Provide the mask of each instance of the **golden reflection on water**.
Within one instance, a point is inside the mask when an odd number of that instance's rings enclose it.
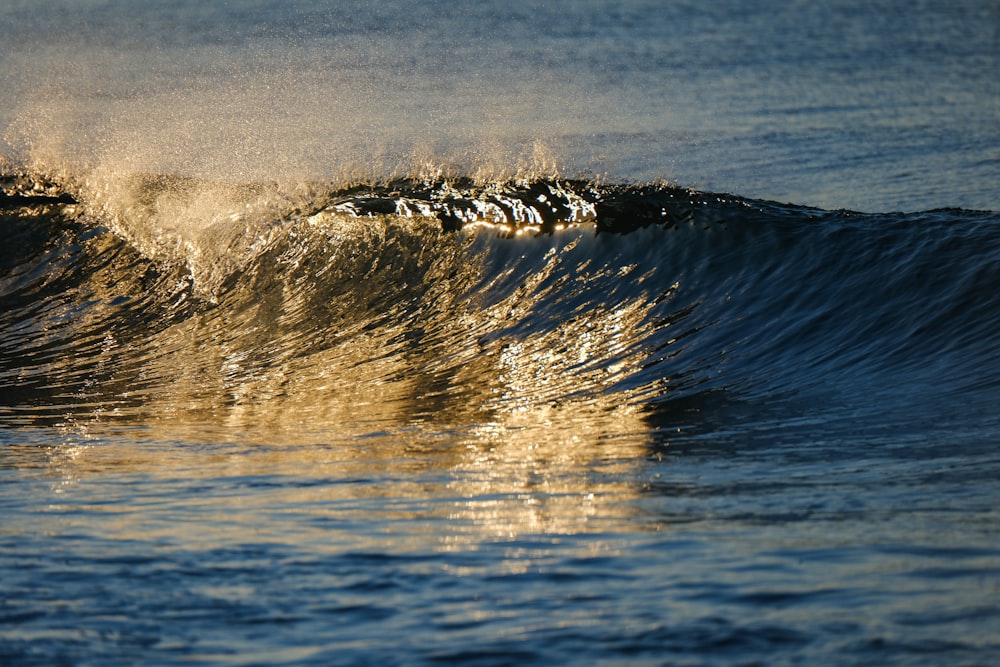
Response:
[[[462,460],[453,466],[453,480],[449,486],[461,499],[456,504],[449,518],[458,520],[479,538],[510,539],[522,534],[572,534],[598,531],[608,527],[607,522],[626,518],[630,513],[629,500],[636,495],[633,473],[642,459],[644,444],[636,434],[635,415],[623,412],[572,419],[560,410],[541,409],[514,412],[505,421],[482,425],[476,429],[475,438],[466,441]],[[456,547],[464,542],[459,536],[452,536]]]
[[[51,494],[50,511],[74,510],[60,522],[68,533],[94,521],[108,538],[154,540],[209,548],[228,543],[266,542],[307,543],[319,549],[337,549],[339,544],[365,542],[384,550],[386,539],[397,549],[468,550],[485,541],[507,541],[533,535],[562,536],[609,531],[635,517],[636,473],[646,451],[638,416],[627,409],[604,411],[569,405],[508,412],[490,422],[471,426],[416,424],[394,430],[362,433],[369,422],[346,422],[342,432],[303,429],[293,433],[264,428],[234,433],[230,427],[163,422],[132,429],[104,429],[98,425],[66,427],[63,442],[36,451],[47,459],[34,473],[46,478]]]
[[[365,364],[333,347],[310,359],[312,375],[290,363],[286,371],[254,376],[252,386],[233,387],[230,379],[221,379],[211,393],[195,369],[180,369],[169,393],[143,405],[141,424],[98,415],[89,420],[74,419],[63,423],[61,441],[46,449],[52,491],[65,499],[78,483],[140,478],[166,497],[157,502],[110,499],[117,506],[103,529],[127,538],[141,535],[169,540],[182,536],[186,518],[213,522],[212,535],[183,535],[185,540],[305,539],[319,543],[336,538],[336,529],[321,527],[346,521],[354,526],[389,522],[401,534],[396,540],[424,540],[429,533],[442,549],[467,549],[484,540],[511,540],[523,535],[566,535],[604,530],[635,512],[629,501],[637,496],[634,471],[647,453],[646,429],[639,411],[616,396],[597,398],[589,396],[554,404],[518,391],[518,400],[506,400],[517,380],[515,368],[533,378],[539,367],[513,365],[509,354],[502,355],[493,375],[475,383],[466,376],[454,410],[438,395],[430,412],[421,397],[421,379],[408,376],[401,355],[367,356]],[[158,521],[146,515],[162,504],[177,513],[178,521]],[[206,488],[204,499],[190,498],[192,485]],[[109,503],[110,490],[90,499],[98,505]],[[509,384],[497,382],[501,371]]]
[[[638,370],[645,358],[639,342],[650,332],[650,300],[638,293],[631,299],[588,298],[588,272],[563,270],[559,263],[583,242],[596,243],[583,233],[514,248],[540,258],[517,288],[491,301],[458,299],[482,281],[480,260],[469,244],[427,234],[427,221],[385,220],[365,231],[352,230],[353,247],[345,247],[334,217],[323,226],[310,221],[299,228],[301,245],[291,244],[272,253],[282,272],[263,268],[216,308],[175,322],[144,342],[117,341],[96,354],[116,370],[107,400],[93,397],[61,422],[59,439],[46,449],[53,490],[81,482],[139,476],[168,495],[183,519],[205,512],[219,520],[213,539],[248,531],[287,535],[292,524],[321,542],[332,521],[389,522],[408,536],[431,531],[444,549],[466,548],[484,539],[506,540],[529,534],[570,534],[599,531],[634,512],[636,470],[648,452],[648,426],[626,392],[612,387]],[[147,505],[123,499],[110,526],[122,533],[182,531],[183,523],[149,520]],[[561,321],[520,329],[532,304],[555,295],[579,298],[580,305]],[[410,310],[358,305],[364,300],[375,301],[386,289]],[[194,511],[188,487],[198,482],[208,489]],[[416,256],[406,244],[410,234],[425,251]],[[372,266],[393,267],[382,279]],[[345,277],[329,280],[329,271],[344,271]],[[327,291],[346,282],[356,289]],[[361,282],[351,272],[369,271]],[[625,277],[634,267],[616,269]]]

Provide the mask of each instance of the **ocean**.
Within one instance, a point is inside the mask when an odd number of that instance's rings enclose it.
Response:
[[[1000,662],[1000,9],[993,0],[775,2],[767,0],[407,2],[0,0],[0,665],[991,665]]]

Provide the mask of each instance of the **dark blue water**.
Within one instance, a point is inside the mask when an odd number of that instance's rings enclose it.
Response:
[[[326,664],[989,665],[1000,659],[1000,296],[1000,135],[996,70],[1000,13],[991,2],[853,3],[483,3],[461,8],[435,3],[117,3],[0,4],[0,189],[0,663],[14,665]]]

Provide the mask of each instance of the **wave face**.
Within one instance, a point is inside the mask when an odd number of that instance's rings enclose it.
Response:
[[[880,215],[814,209],[674,188],[546,179],[485,183],[408,179],[346,188],[318,185],[279,197],[263,185],[226,186],[150,175],[130,181],[128,205],[114,207],[74,186],[22,174],[4,176],[0,209],[8,240],[0,254],[0,372],[4,388],[0,418],[7,425],[55,424],[94,419],[124,423],[212,423],[317,429],[401,427],[416,422],[463,428],[539,407],[562,407],[596,423],[622,408],[642,416],[630,428],[650,434],[737,425],[744,430],[776,420],[806,419],[815,431],[843,428],[926,431],[996,405],[1000,379],[1000,215],[955,209]],[[162,218],[206,199],[218,207],[211,224],[166,226]]]

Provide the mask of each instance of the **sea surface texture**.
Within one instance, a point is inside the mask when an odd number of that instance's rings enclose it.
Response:
[[[998,665],[1000,658],[1000,9],[995,0],[772,2],[763,0],[407,2],[0,0],[0,665],[40,665]]]

